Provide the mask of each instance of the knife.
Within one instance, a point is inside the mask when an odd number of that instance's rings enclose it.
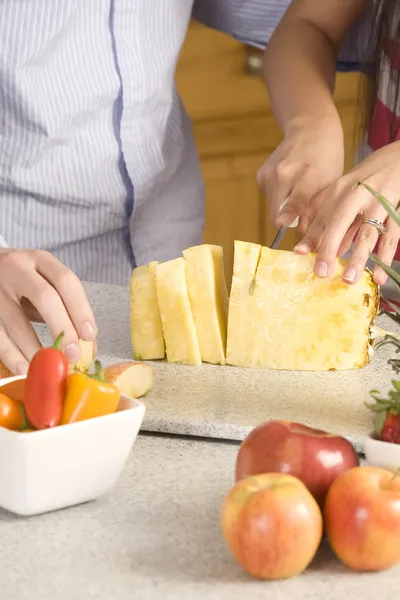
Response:
[[[288,228],[297,228],[299,221],[298,216],[291,225],[287,226],[281,226],[278,231],[271,245],[270,244],[270,249],[277,249]],[[258,259],[256,264],[255,273],[249,287],[249,294],[253,295],[255,287],[257,274],[261,257],[262,251],[260,251]],[[287,202],[289,200],[286,200],[281,207],[281,211],[283,207]]]

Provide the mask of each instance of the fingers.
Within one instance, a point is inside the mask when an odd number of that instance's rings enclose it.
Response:
[[[380,237],[377,255],[380,260],[387,265],[391,265],[392,262],[395,255],[400,235],[400,228],[391,218],[386,221],[387,232]],[[385,284],[388,278],[388,277],[381,267],[377,266],[374,269],[374,280],[376,284],[381,285]]]
[[[78,335],[61,298],[56,290],[42,277],[36,271],[30,271],[25,278],[24,287],[24,296],[28,298],[38,311],[49,328],[54,340],[61,332],[64,332],[63,344],[63,348],[68,359],[72,363],[76,362],[80,356],[80,349],[78,343]],[[22,349],[25,354],[25,341]]]
[[[25,362],[29,362],[37,351],[41,348],[41,344],[32,325],[26,316],[20,304],[9,296],[2,295],[1,299],[2,309],[2,319],[5,329],[10,337],[21,353],[20,360],[25,360]],[[0,357],[5,362],[3,356]]]
[[[39,252],[37,260],[37,270],[53,287],[61,298],[69,316],[68,323],[72,324],[78,335],[82,339],[88,341],[95,339],[97,332],[95,320],[90,304],[83,287],[78,277],[70,270],[57,260],[50,254],[46,252]],[[55,302],[54,295],[52,300]]]
[[[341,181],[330,187],[326,192],[327,197],[321,210],[311,225],[304,239],[296,246],[295,251],[301,254],[306,254],[312,251],[317,252],[314,270],[316,275],[320,277],[327,277],[332,273],[339,250],[351,226],[365,203],[365,189],[360,187],[355,188],[349,187],[348,180],[344,177]]]
[[[347,283],[352,284],[359,280],[365,268],[367,262],[379,238],[379,231],[374,225],[366,223],[363,220],[356,239],[351,256],[348,262],[342,279]],[[374,219],[384,224],[387,214],[384,209],[379,206],[374,208],[374,211],[369,212],[365,215],[365,219]]]
[[[299,223],[304,233],[308,229],[307,225],[310,219],[310,204],[315,195],[321,191],[321,187],[312,170],[307,166],[293,183],[291,192],[287,202],[280,212],[276,223],[281,226],[290,226],[299,216]]]
[[[17,375],[21,375],[26,374],[28,367],[28,362],[24,356],[12,341],[3,327],[0,327],[0,355],[1,359],[7,368],[13,373]]]
[[[348,230],[347,234],[346,234],[338,251],[338,256],[341,257],[349,251],[356,235],[359,229],[363,219],[362,215],[357,215],[353,223]]]
[[[87,341],[95,339],[97,331],[92,310],[79,279],[68,269],[47,252],[8,250],[0,254],[0,317],[10,338],[3,329],[2,336],[3,348],[0,347],[0,357],[7,366],[14,364],[13,371],[17,361],[20,363],[29,361],[39,348],[40,344],[31,324],[24,312],[25,307],[30,315],[38,317],[37,311],[48,326],[54,339],[64,331],[63,348],[70,362],[75,363],[80,357],[79,337]],[[10,357],[3,355],[9,348],[11,343],[14,347]]]
[[[257,179],[260,186],[268,197],[270,209],[270,218],[272,223],[276,226],[280,225],[279,219],[280,215],[280,210],[285,201],[290,197],[293,183],[301,175],[302,169],[297,165],[287,165],[284,161],[276,163],[270,159],[266,161],[257,174]],[[295,220],[293,218],[289,225]]]

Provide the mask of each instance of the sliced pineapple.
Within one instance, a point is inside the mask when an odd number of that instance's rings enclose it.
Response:
[[[79,342],[81,352],[80,359],[73,365],[69,365],[70,369],[74,371],[89,372],[93,361],[95,357],[96,353],[95,348],[95,343],[92,341],[85,341],[80,339]]]
[[[257,361],[257,349],[254,342],[258,334],[259,322],[262,315],[259,309],[259,301],[255,292],[251,296],[249,290],[252,280],[256,272],[262,247],[257,244],[235,241],[234,254],[234,265],[229,305],[226,360],[228,364],[246,367],[254,366]]]
[[[227,353],[227,363],[238,366],[252,366],[270,369],[327,371],[362,367],[369,362],[370,331],[378,309],[378,288],[373,282],[371,273],[366,270],[358,284],[346,285],[342,279],[346,261],[337,259],[333,275],[325,279],[317,278],[312,271],[316,255],[301,256],[291,252],[262,248],[253,295],[248,293],[259,249],[259,245],[236,242],[234,272],[229,309]]]
[[[184,259],[179,258],[157,265],[156,271],[156,283],[158,303],[165,342],[168,362],[195,365],[201,365],[201,353],[187,288]]]
[[[214,364],[225,364],[226,339],[227,333],[228,294],[224,272],[223,251],[220,246],[206,245],[199,245],[183,251],[183,256],[185,260],[185,267],[187,287],[198,338],[202,360]]]
[[[165,357],[165,347],[157,298],[156,283],[156,268],[159,263],[154,261],[147,265],[138,267],[133,270],[130,283],[130,317],[131,335],[134,358],[137,360],[150,360],[161,359]]]

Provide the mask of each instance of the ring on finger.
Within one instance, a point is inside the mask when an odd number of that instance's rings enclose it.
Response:
[[[384,235],[387,231],[387,229],[383,222],[379,221],[378,219],[372,218],[367,218],[363,220],[363,224],[368,224],[373,226],[378,231],[379,235]]]

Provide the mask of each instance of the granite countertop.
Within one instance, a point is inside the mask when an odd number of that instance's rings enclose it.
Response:
[[[375,354],[370,365],[360,370],[322,373],[284,372],[216,366],[204,364],[198,368],[164,363],[152,363],[156,372],[155,384],[144,400],[147,410],[142,430],[147,431],[233,440],[242,440],[255,425],[272,418],[285,418],[344,435],[354,443],[359,451],[363,451],[363,438],[372,430],[372,414],[363,404],[370,398],[369,391],[375,388],[386,391],[394,374],[386,360],[393,349],[384,348]],[[129,296],[127,288],[86,283],[87,292],[92,302],[99,328],[99,356],[105,364],[132,359],[132,351],[129,327]],[[49,338],[43,327],[39,326],[40,338],[49,344]],[[393,330],[393,322],[387,318],[382,322],[385,327]]]
[[[359,574],[349,571],[335,559],[327,545],[323,546],[311,567],[300,577],[285,581],[268,583],[250,579],[235,563],[226,546],[220,530],[220,510],[223,499],[232,484],[237,445],[232,443],[142,434],[138,438],[124,472],[111,493],[95,502],[29,519],[18,518],[0,511],[0,575],[2,600],[185,600],[232,600],[245,598],[283,600],[322,600],[397,598],[400,587],[400,568],[377,574]]]

